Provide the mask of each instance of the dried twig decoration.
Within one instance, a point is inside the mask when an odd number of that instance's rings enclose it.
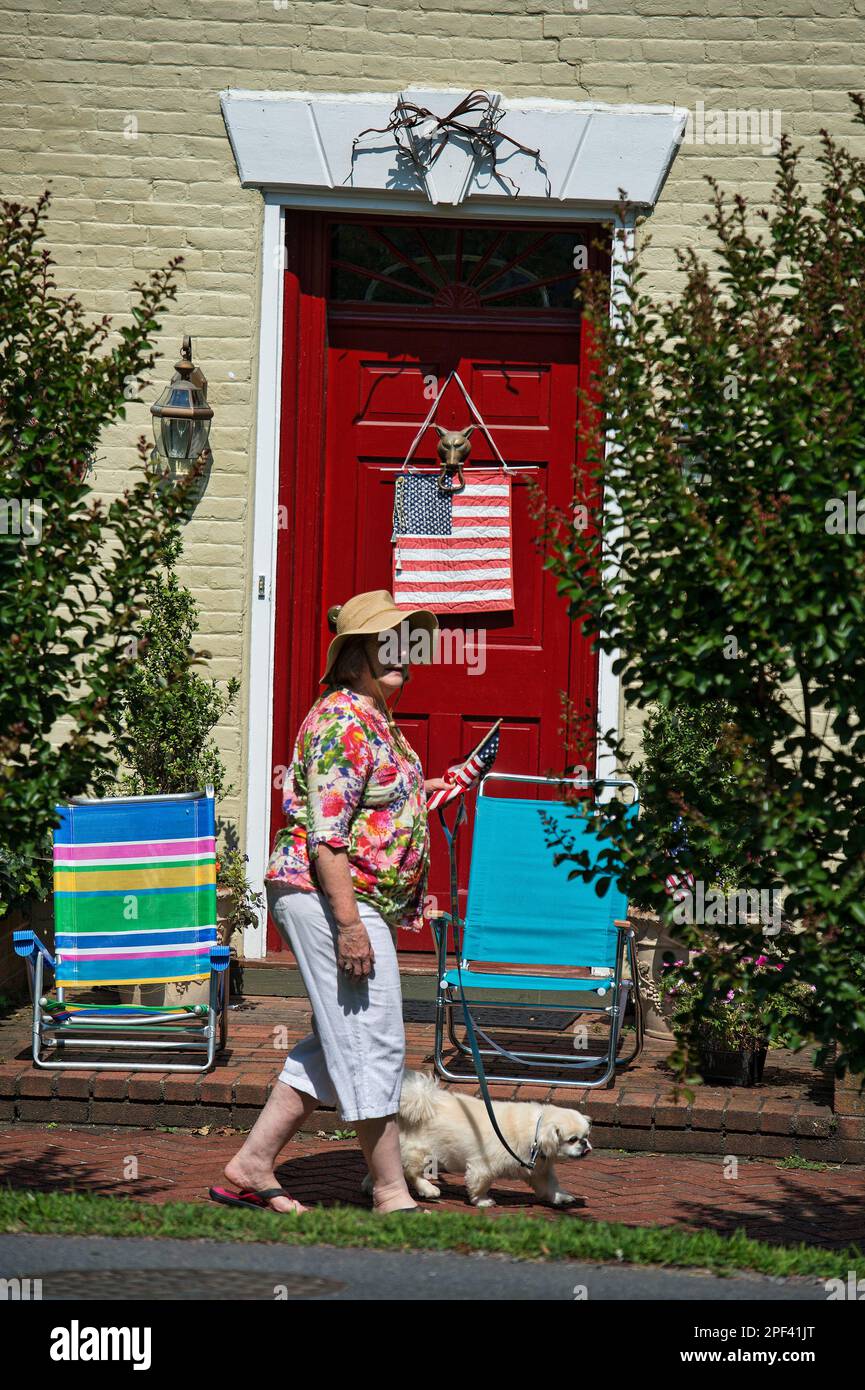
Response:
[[[431,169],[453,135],[461,136],[468,142],[475,157],[488,159],[492,174],[508,182],[519,197],[520,189],[513,179],[497,167],[497,144],[502,140],[532,158],[545,177],[547,198],[551,193],[550,179],[538,149],[531,149],[500,129],[499,125],[506,113],[504,108],[499,109],[493,97],[485,90],[475,89],[464,98],[447,114],[440,117],[428,109],[401,97],[391,114],[386,127],[365,129],[354,138],[352,145],[352,173],[358,143],[366,136],[372,134],[392,134],[399,150],[409,157],[421,178]],[[408,132],[426,126],[421,135],[427,147],[425,156],[420,157]],[[468,124],[464,118],[480,111],[481,115],[478,124]]]

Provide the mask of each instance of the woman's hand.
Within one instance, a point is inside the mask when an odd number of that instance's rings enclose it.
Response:
[[[374,966],[375,955],[366,929],[359,917],[354,922],[338,926],[337,945],[337,967],[346,974],[346,978],[359,979],[369,976]]]
[[[444,790],[453,786],[453,782],[441,777],[439,778],[433,778],[425,779],[424,784],[424,791],[426,795],[438,790]]]
[[[317,861],[317,873],[337,923],[337,967],[350,979],[360,979],[370,975],[375,961],[374,952],[367,932],[359,915],[357,902],[352,883],[350,868],[345,848],[321,844],[318,848]]]

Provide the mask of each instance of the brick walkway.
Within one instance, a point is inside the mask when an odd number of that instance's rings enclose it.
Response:
[[[829,1247],[865,1244],[864,1169],[851,1166],[825,1171],[782,1170],[769,1160],[741,1161],[736,1178],[726,1178],[721,1158],[635,1155],[594,1152],[585,1160],[559,1165],[564,1187],[586,1199],[583,1206],[562,1212],[538,1205],[526,1185],[516,1182],[496,1184],[497,1211],[520,1211],[557,1220],[610,1220],[636,1226],[658,1224],[725,1232],[743,1230],[751,1237],[787,1244],[803,1241]],[[0,1126],[0,1181],[31,1190],[84,1192],[135,1197],[147,1202],[205,1201],[207,1185],[220,1182],[222,1166],[239,1145],[239,1136],[216,1132],[206,1135],[122,1129],[52,1128],[19,1123]],[[306,1136],[297,1138],[285,1151],[279,1179],[304,1203],[367,1205],[359,1190],[365,1167],[355,1140],[336,1141]],[[431,1208],[469,1211],[460,1175],[445,1175],[442,1180],[443,1199]],[[137,1161],[137,1178],[127,1178],[131,1157]]]
[[[763,1085],[752,1090],[698,1085],[692,1105],[672,1102],[667,1043],[649,1043],[639,1062],[621,1074],[615,1087],[584,1092],[560,1087],[493,1085],[493,1094],[501,1098],[544,1099],[585,1109],[592,1120],[595,1147],[652,1152],[735,1154],[741,1157],[784,1157],[792,1153],[817,1161],[865,1163],[865,1118],[832,1114],[832,1078],[811,1069],[804,1060],[782,1051],[770,1052]],[[229,1049],[208,1076],[137,1073],[36,1071],[29,1060],[29,1010],[23,1009],[0,1023],[0,1120],[136,1126],[247,1127],[253,1123],[288,1048],[309,1029],[310,1007],[304,997],[249,996],[231,1014]],[[409,1065],[429,1067],[432,1047],[432,1002],[407,999],[405,1005]],[[333,1112],[318,1112],[315,1127],[334,1129],[338,1122]]]

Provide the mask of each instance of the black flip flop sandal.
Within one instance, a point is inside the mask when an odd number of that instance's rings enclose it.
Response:
[[[275,1211],[269,1204],[269,1200],[278,1196],[284,1196],[290,1200],[295,1200],[289,1192],[282,1187],[276,1187],[258,1190],[254,1189],[242,1189],[238,1194],[221,1187],[211,1187],[208,1194],[212,1200],[218,1203],[230,1206],[250,1207],[255,1209]],[[273,1212],[277,1215],[290,1215],[298,1213],[284,1212]]]

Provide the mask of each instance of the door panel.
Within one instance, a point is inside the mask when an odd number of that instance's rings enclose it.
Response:
[[[483,418],[494,417],[500,422],[500,429],[509,424],[537,427],[539,421],[548,421],[550,417],[550,387],[552,372],[547,364],[538,365],[510,364],[504,369],[505,364],[477,363],[474,369],[474,390],[470,392]]]
[[[577,445],[578,336],[575,324],[527,334],[515,329],[468,325],[447,329],[431,324],[390,324],[337,312],[330,317],[328,331],[326,473],[321,611],[359,591],[391,587],[391,529],[395,476],[430,405],[429,380],[442,381],[455,366],[513,472],[514,613],[448,615],[441,626],[471,633],[483,646],[484,670],[479,663],[415,667],[398,705],[398,719],[432,777],[468,753],[494,718],[504,719],[497,770],[535,774],[562,771],[565,757],[560,725],[562,691],[578,701],[595,700],[594,660],[572,632],[551,577],[543,569],[530,507],[532,489],[564,508],[572,497]],[[447,863],[441,827],[434,823],[430,892],[439,907],[449,908]],[[438,408],[436,422],[453,430],[468,424],[470,414],[457,385],[452,382]],[[497,464],[482,431],[474,430],[470,464]],[[418,466],[434,464],[437,436],[429,429],[411,461]],[[399,944],[406,949],[432,949],[428,928],[422,939],[405,933]],[[464,888],[471,834],[471,825],[462,830],[462,882]],[[321,632],[321,661],[329,639]]]

